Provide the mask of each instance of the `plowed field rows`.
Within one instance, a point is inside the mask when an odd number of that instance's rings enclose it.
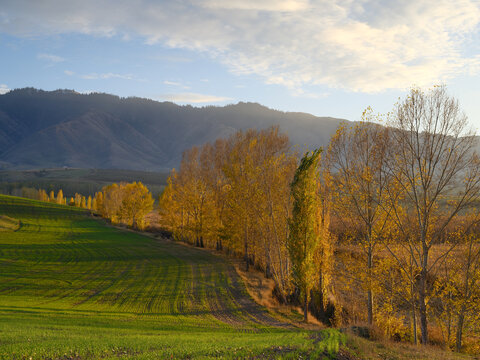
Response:
[[[266,358],[326,355],[326,347],[332,351],[338,347],[340,336],[334,331],[326,331],[323,342],[314,343],[308,333],[280,320],[258,305],[248,296],[243,283],[231,265],[222,258],[205,251],[116,229],[78,209],[0,195],[0,215],[20,220],[20,229],[0,232],[0,357],[5,359],[18,358],[84,359],[111,358],[240,358],[262,356]]]

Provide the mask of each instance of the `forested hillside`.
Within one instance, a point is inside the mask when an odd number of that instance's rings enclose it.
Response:
[[[331,135],[343,120],[334,118],[318,117],[303,113],[287,113],[274,110],[255,103],[240,103],[223,107],[211,106],[200,108],[138,98],[125,98],[101,93],[81,94],[69,90],[45,91],[25,87],[0,96],[0,167],[4,169],[26,169],[64,167],[143,170],[148,171],[162,171],[179,165],[182,152],[191,147],[233,134],[236,130],[252,128],[263,129],[273,125],[279,125],[281,130],[289,135],[292,143],[313,148],[327,144]]]

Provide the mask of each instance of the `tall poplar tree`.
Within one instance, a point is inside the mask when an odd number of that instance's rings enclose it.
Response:
[[[299,166],[296,171],[291,187],[292,196],[294,200],[292,213],[292,217],[290,221],[290,233],[288,239],[288,250],[292,266],[292,271],[293,279],[296,285],[300,290],[300,294],[303,298],[304,314],[304,321],[307,322],[308,306],[310,292],[314,283],[316,272],[315,255],[317,252],[320,241],[318,208],[321,208],[320,199],[317,192],[319,185],[319,167],[321,148],[310,153],[308,151],[302,158]]]
[[[92,198],[89,194],[87,201],[87,207],[88,209],[92,209]]]
[[[57,204],[64,204],[64,200],[63,193],[62,189],[60,189],[57,194],[56,200]]]

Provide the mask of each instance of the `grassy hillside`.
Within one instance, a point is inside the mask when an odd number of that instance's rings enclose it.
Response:
[[[79,209],[0,195],[0,214],[21,221],[21,227],[15,231],[2,232],[0,236],[0,359],[56,359],[138,358],[143,359],[174,358],[264,358],[283,357],[296,359],[302,357],[321,358],[337,350],[344,336],[334,330],[327,330],[317,334],[297,328],[269,313],[251,300],[234,269],[224,260],[205,251],[108,227]]]

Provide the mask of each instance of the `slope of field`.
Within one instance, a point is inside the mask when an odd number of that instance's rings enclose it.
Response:
[[[154,359],[161,358],[297,358],[304,357],[322,358],[337,351],[344,337],[336,330],[326,330],[316,334],[293,326],[271,314],[252,301],[231,265],[221,258],[204,251],[163,240],[154,239],[110,227],[79,209],[0,195],[0,215],[21,221],[21,227],[17,231],[1,232],[0,240],[0,359],[79,359],[124,358]]]

